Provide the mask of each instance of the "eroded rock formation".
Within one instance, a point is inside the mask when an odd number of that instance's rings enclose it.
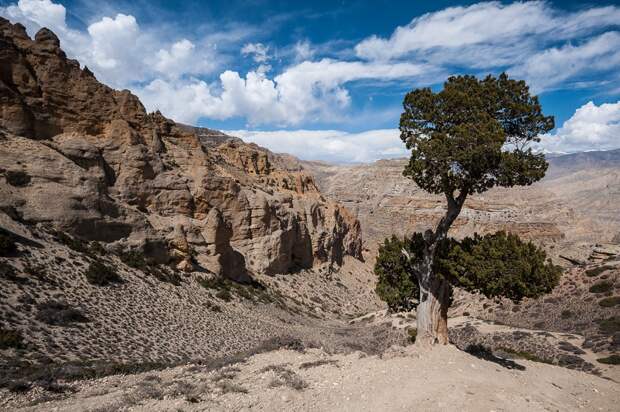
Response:
[[[141,248],[147,256],[160,262],[172,261],[183,269],[192,270],[198,266],[240,280],[247,279],[247,272],[280,273],[313,266],[318,263],[340,263],[345,254],[361,257],[361,233],[359,223],[345,208],[322,197],[311,175],[290,159],[215,131],[176,124],[159,113],[147,113],[137,97],[126,91],[116,91],[98,82],[90,71],[65,55],[56,36],[47,29],[40,30],[32,41],[21,25],[0,18],[0,209],[16,220],[33,224],[48,224],[86,239],[105,242],[109,248]]]

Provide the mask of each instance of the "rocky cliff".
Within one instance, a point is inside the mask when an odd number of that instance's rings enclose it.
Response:
[[[137,97],[126,91],[114,90],[98,82],[91,71],[66,57],[56,36],[47,29],[40,30],[32,41],[22,25],[0,19],[0,210],[19,222],[51,226],[87,240],[98,240],[111,250],[138,249],[156,263],[172,263],[185,270],[204,269],[240,280],[247,279],[247,272],[274,274],[310,267],[319,263],[340,263],[346,254],[361,258],[361,234],[359,222],[343,207],[322,197],[311,175],[287,158],[212,130],[176,124],[159,113],[147,113]]]
[[[466,201],[464,209],[453,225],[452,235],[457,237],[500,230],[506,230],[547,245],[560,244],[564,245],[578,242],[597,243],[611,241],[620,229],[620,216],[618,215],[620,150],[605,152],[593,152],[549,158],[550,165],[546,178],[530,187],[495,188],[483,194],[472,196]],[[365,247],[373,252],[384,238],[393,234],[402,235],[424,230],[435,225],[444,213],[445,201],[441,196],[432,195],[418,188],[413,182],[401,175],[407,160],[393,159],[358,165],[331,165],[320,162],[305,162],[304,166],[313,172],[322,191],[326,196],[340,202],[357,215],[361,222],[365,240]]]

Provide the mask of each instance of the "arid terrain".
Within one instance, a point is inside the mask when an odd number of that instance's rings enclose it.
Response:
[[[469,200],[452,233],[456,237],[505,229],[542,245],[565,270],[559,286],[549,296],[516,304],[457,291],[450,315],[450,345],[425,352],[411,345],[416,313],[389,313],[375,293],[374,259],[379,243],[390,234],[404,235],[430,227],[443,212],[441,199],[424,193],[402,175],[403,159],[349,166],[300,161],[213,130],[178,124],[158,113],[147,113],[138,98],[127,91],[116,91],[100,83],[87,68],[66,57],[55,34],[44,28],[31,40],[23,26],[0,20],[0,233],[0,410],[412,410],[614,410],[620,397],[620,207],[620,150],[551,157],[547,178],[532,187],[493,191]]]

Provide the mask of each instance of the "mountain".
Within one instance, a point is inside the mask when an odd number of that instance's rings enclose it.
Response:
[[[283,273],[324,263],[341,264],[345,254],[360,258],[361,236],[358,222],[341,206],[322,197],[312,177],[301,168],[289,165],[286,158],[213,130],[179,125],[158,113],[147,113],[138,99],[128,91],[116,91],[98,82],[91,72],[76,61],[67,59],[56,36],[49,30],[42,28],[31,41],[23,27],[3,19],[0,24],[2,50],[0,56],[0,86],[3,111],[0,121],[3,142],[0,151],[3,178],[0,184],[0,209],[18,221],[34,225],[44,223],[85,240],[104,242],[108,249],[138,251],[157,263],[173,263],[184,270],[206,269],[239,280],[248,278],[247,273]]]

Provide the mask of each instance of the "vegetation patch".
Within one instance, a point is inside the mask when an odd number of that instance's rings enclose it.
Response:
[[[71,249],[77,252],[87,254],[91,254],[87,243],[76,237],[73,237],[64,232],[59,231],[55,233],[55,237],[57,241],[65,245]]]
[[[116,271],[108,266],[98,261],[93,261],[89,266],[85,274],[87,281],[92,284],[98,286],[106,286],[110,284],[118,283],[122,282],[122,278],[118,275]]]
[[[599,275],[608,270],[613,269],[613,266],[605,265],[594,268],[586,270],[585,273],[588,277],[595,277]]]
[[[411,343],[415,343],[417,335],[417,329],[411,327],[407,329],[408,341]]]
[[[335,360],[328,360],[322,359],[317,361],[305,362],[300,364],[299,369],[306,369],[323,366],[326,365],[332,365],[337,366],[338,362]]]
[[[141,271],[154,277],[159,281],[172,284],[178,287],[181,283],[181,278],[176,272],[170,272],[155,265],[149,263],[142,251],[136,250],[132,250],[120,254],[119,256],[122,262],[133,268]]]
[[[590,287],[589,290],[592,293],[604,293],[612,290],[613,286],[614,285],[610,282],[603,281],[595,284]]]
[[[607,357],[596,359],[600,363],[612,365],[620,365],[620,355],[616,354],[613,354]]]
[[[59,326],[67,326],[76,323],[81,323],[90,321],[87,317],[83,315],[81,311],[72,307],[65,302],[61,301],[47,301],[37,305],[38,312],[36,316],[36,319],[50,325]]]
[[[553,364],[552,360],[542,358],[533,353],[526,351],[519,350],[515,350],[511,348],[503,347],[498,348],[498,349],[517,358],[519,358],[535,362],[550,364]]]
[[[27,185],[31,182],[31,177],[26,173],[22,171],[7,171],[5,174],[6,181],[11,185],[17,187],[22,187]]]
[[[228,302],[232,299],[233,294],[250,301],[257,301],[263,303],[271,303],[276,301],[281,302],[282,298],[272,296],[263,284],[253,279],[250,283],[239,283],[220,276],[215,276],[210,278],[198,278],[197,281],[201,286],[207,289],[214,290],[217,298]],[[279,292],[275,291],[276,295]]]
[[[23,342],[23,338],[20,332],[15,330],[0,329],[0,350],[5,349],[23,349],[25,346]]]
[[[602,307],[612,307],[620,305],[620,296],[612,296],[614,297],[610,297],[604,298],[599,301],[599,305]]]
[[[283,368],[273,369],[276,376],[269,384],[269,387],[275,387],[286,386],[299,391],[304,389],[309,386],[302,378],[293,371],[289,369],[282,367]]]
[[[602,333],[609,334],[613,334],[620,331],[620,316],[616,316],[601,320],[598,321],[599,325],[599,329]]]

